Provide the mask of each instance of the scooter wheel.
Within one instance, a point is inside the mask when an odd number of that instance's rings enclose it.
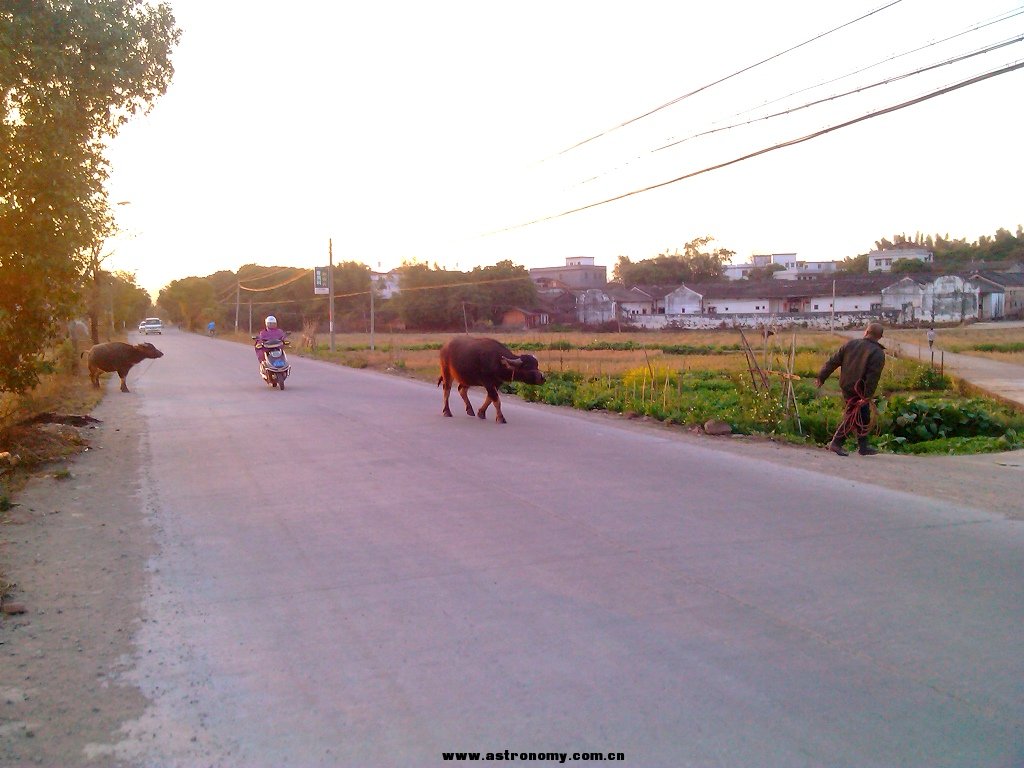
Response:
[[[283,391],[285,387],[284,380],[282,379],[279,383],[279,389]]]

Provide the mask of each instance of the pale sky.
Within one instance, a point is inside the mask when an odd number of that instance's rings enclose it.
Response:
[[[1024,35],[1024,13],[907,56],[899,55],[1024,9],[1018,0],[906,0],[563,154],[558,152],[888,4],[891,0],[740,2],[726,3],[566,0],[515,3],[394,1],[269,3],[261,0],[169,0],[184,36],[174,56],[175,79],[153,111],[129,124],[111,147],[110,198],[124,234],[109,242],[108,268],[132,271],[153,296],[171,280],[254,264],[310,267],[327,263],[329,238],[337,261],[355,260],[385,271],[410,259],[465,270],[507,259],[529,267],[561,265],[567,256],[591,256],[611,270],[620,254],[641,261],[707,234],[746,262],[752,253],[793,252],[806,261],[838,259],[870,251],[875,240],[905,231],[973,239],[1022,224],[1024,69],[710,173],[551,221],[500,231],[740,157],[1024,60],[1024,42],[795,113],[704,136],[655,152],[670,142],[852,90]],[[879,66],[826,85],[818,85],[880,62]]]

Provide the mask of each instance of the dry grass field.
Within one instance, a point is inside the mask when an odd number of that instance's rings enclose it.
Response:
[[[646,367],[666,368],[673,371],[707,370],[729,372],[747,370],[739,332],[734,330],[660,332],[658,333],[629,332],[600,334],[575,332],[547,333],[529,332],[490,334],[515,351],[523,348],[536,356],[545,371],[575,371],[588,376],[620,375],[628,371]],[[444,333],[376,334],[374,352],[369,351],[369,337],[365,334],[336,334],[334,356],[327,352],[329,338],[322,333],[318,338],[318,357],[337,360],[346,364],[380,370],[398,369],[423,380],[437,379],[438,371],[438,347],[458,333]],[[840,345],[844,339],[819,331],[797,330],[797,370],[816,370],[829,352]],[[746,332],[747,340],[761,364],[776,369],[782,368],[793,337],[792,331],[770,337],[767,358],[763,339],[757,331]],[[714,348],[720,351],[713,354],[668,354],[659,349],[665,345]],[[588,346],[621,346],[629,343],[636,345],[636,349],[584,349]],[[567,349],[548,349],[553,346],[567,346]]]
[[[1024,365],[1024,324],[1005,327],[997,327],[987,324],[982,326],[972,325],[957,327],[936,329],[936,349],[988,358],[1016,364]],[[896,340],[909,342],[927,347],[926,328],[919,329],[900,329],[888,331],[886,335]],[[997,349],[978,349],[977,346],[995,345]]]

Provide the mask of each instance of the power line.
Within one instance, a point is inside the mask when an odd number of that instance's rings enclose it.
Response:
[[[563,155],[577,148],[658,112],[666,108],[753,69],[827,36],[835,32],[876,14],[897,4],[903,0],[893,0],[885,5],[870,12],[813,37],[787,49],[687,93],[646,112],[623,122],[617,125],[558,152],[556,156]]]
[[[996,44],[950,60],[842,93],[816,100],[801,106],[723,126],[713,127],[680,139],[669,137],[665,140],[671,142],[636,156],[608,170],[584,179],[572,186],[581,186],[600,179],[620,170],[636,161],[642,160],[646,155],[704,136],[795,112],[805,108],[836,99],[917,74],[982,53],[991,51],[1022,39],[1018,37],[1008,39]],[[927,49],[1023,14],[1024,8],[1019,7],[982,21],[967,29],[950,36],[892,56],[835,78],[806,87],[734,114],[734,118],[809,91],[852,77],[889,62]]]
[[[244,286],[239,283],[237,287],[241,290],[254,293],[271,291],[284,286],[291,284],[304,277],[313,271],[311,268],[301,270],[297,275],[285,281],[269,287],[261,288],[252,288]]]
[[[1024,13],[1024,8],[1019,7],[1002,13],[987,20],[979,22],[967,29],[946,37],[878,61],[874,63],[832,79],[808,86],[780,97],[764,102],[759,105],[734,114],[733,116],[739,116],[770,105],[807,91],[816,89],[862,73],[881,65],[950,41],[988,27],[1011,19]]]
[[[1024,34],[972,52],[908,72],[894,76],[838,94],[834,94],[796,107],[744,121],[703,131],[658,147],[650,152],[656,152],[673,147],[699,137],[794,113],[826,102],[833,101],[877,87],[895,82],[994,51],[1015,43],[1024,42]]]
[[[510,278],[497,278],[489,280],[462,282],[401,288],[399,292],[404,293],[427,290],[432,290],[446,288],[473,287],[483,285],[513,282],[523,282],[533,280],[528,276]],[[299,303],[322,300],[327,300],[327,296],[317,295],[310,298],[302,299],[290,299],[274,301],[244,302],[254,306]],[[334,298],[339,299],[370,295],[370,290],[340,294],[336,294]],[[226,303],[222,300],[218,300],[218,303],[230,306],[233,302]]]
[[[977,83],[1024,67],[1024,60],[983,74],[902,103],[869,113],[860,117],[820,130],[802,137],[781,143],[711,166],[662,182],[562,212],[488,233],[493,234],[510,231],[552,220],[659,188],[722,168],[780,149],[793,146],[869,119],[900,110]]]
[[[296,269],[296,267],[282,267],[277,269],[255,277],[248,278],[246,282],[260,281],[289,270]]]

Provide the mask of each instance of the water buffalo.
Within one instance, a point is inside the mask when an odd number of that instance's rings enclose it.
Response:
[[[101,372],[117,372],[121,380],[120,391],[129,392],[126,382],[127,375],[132,366],[144,359],[153,359],[162,357],[163,353],[147,342],[134,345],[121,342],[108,342],[93,346],[88,353],[88,363],[90,379],[95,387],[100,387],[99,376]]]
[[[516,355],[495,339],[460,336],[449,341],[440,350],[441,375],[438,380],[438,385],[443,384],[443,415],[450,417],[449,398],[453,380],[458,382],[458,391],[466,406],[467,415],[475,414],[466,391],[472,386],[481,386],[486,389],[487,398],[475,415],[484,420],[490,403],[494,403],[497,423],[507,423],[502,414],[498,386],[503,382],[517,381],[535,385],[543,384],[545,380],[539,368],[537,358],[528,354]]]

